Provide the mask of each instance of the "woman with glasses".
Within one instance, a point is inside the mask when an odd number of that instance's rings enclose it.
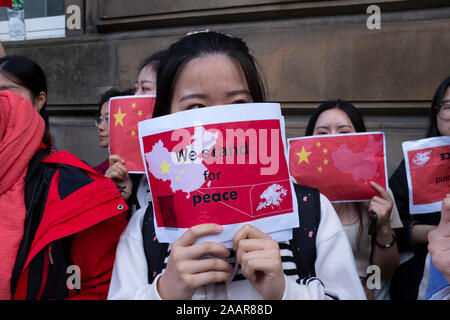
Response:
[[[99,143],[100,147],[104,148],[108,148],[109,144],[109,130],[108,126],[109,118],[109,99],[113,97],[127,95],[133,95],[134,90],[130,89],[123,92],[121,92],[115,88],[111,88],[102,95],[100,99],[100,103],[98,105],[99,109],[99,113],[98,118],[94,121],[97,128],[99,137]],[[109,167],[109,159],[105,159],[102,163],[93,168],[100,174],[104,175]]]
[[[392,279],[390,291],[391,295],[391,299],[414,300],[418,298],[419,288],[424,271],[425,260],[428,252],[428,233],[434,229],[439,224],[441,212],[437,212],[415,215],[410,215],[408,188],[405,165],[405,161],[403,160],[393,174],[389,180],[389,186],[393,192],[398,210],[404,226],[404,228],[398,231],[398,245],[400,251],[412,252],[414,255],[411,259],[398,267]],[[440,85],[436,91],[431,104],[430,113],[430,122],[427,134],[427,138],[442,136],[450,136],[450,77],[447,77]]]

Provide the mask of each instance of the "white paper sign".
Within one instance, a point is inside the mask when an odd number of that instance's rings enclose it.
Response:
[[[297,202],[293,186],[290,180],[286,155],[284,123],[279,104],[271,103],[255,103],[212,107],[185,111],[144,121],[139,123],[139,136],[142,155],[149,184],[152,192],[156,234],[159,241],[173,243],[187,230],[194,225],[205,223],[216,223],[224,226],[224,231],[218,235],[203,237],[200,241],[215,241],[229,244],[237,230],[248,222],[278,241],[284,241],[292,238],[292,229],[299,226]]]
[[[450,136],[443,136],[412,141],[407,141],[402,143],[409,191],[409,205],[411,214],[421,214],[441,211],[442,201],[450,191]]]

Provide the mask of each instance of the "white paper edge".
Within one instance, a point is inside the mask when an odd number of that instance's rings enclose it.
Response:
[[[138,123],[138,127],[148,123],[148,126],[146,130],[139,130],[139,137],[180,129],[190,127],[201,126],[213,124],[239,121],[243,121],[240,114],[252,110],[251,115],[244,121],[267,120],[282,119],[280,103],[248,103],[246,104],[226,105],[209,107],[200,109],[196,109],[181,111],[173,114],[145,120]],[[211,120],[199,121],[197,115],[200,111],[202,114],[202,118],[211,118]],[[184,125],[172,125],[173,121],[177,123],[181,120],[184,120]],[[257,104],[259,109],[255,113],[255,104]],[[157,122],[157,125],[151,125],[152,122]],[[191,121],[193,124],[185,125]],[[234,110],[237,112],[230,112],[230,110]],[[213,120],[214,118],[221,120]]]
[[[419,205],[413,205],[412,183],[411,181],[409,161],[408,155],[408,151],[420,149],[437,147],[441,146],[448,145],[450,141],[450,136],[442,136],[438,137],[427,138],[413,141],[408,141],[402,142],[402,147],[404,156],[408,188],[409,202],[410,214],[423,214],[441,211],[442,205],[442,200],[437,202],[427,204]]]

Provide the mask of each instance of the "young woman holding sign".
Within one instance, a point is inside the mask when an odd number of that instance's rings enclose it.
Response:
[[[297,274],[292,251],[251,225],[245,225],[234,235],[233,250],[228,250],[222,243],[214,242],[193,243],[202,236],[219,234],[224,228],[216,224],[202,224],[191,228],[166,250],[149,252],[145,249],[150,245],[143,240],[143,229],[154,224],[152,210],[149,215],[141,209],[134,214],[122,236],[118,247],[112,281],[108,298],[113,299],[322,299],[364,299],[365,295],[356,272],[350,246],[340,223],[330,202],[323,196],[317,193],[320,203],[321,213],[315,246],[317,254],[314,265],[316,277],[300,280]],[[246,45],[241,39],[215,32],[204,31],[188,35],[171,45],[159,64],[157,76],[157,99],[154,113],[155,117],[191,109],[219,105],[260,102],[265,100],[264,90],[254,60]],[[151,272],[151,260],[158,256],[162,261],[155,261],[162,266],[160,271]],[[241,265],[236,275],[232,274],[233,264],[236,260]],[[158,242],[153,233],[150,241]]]
[[[429,232],[436,228],[440,220],[440,212],[432,212],[425,214],[421,214],[411,215],[409,207],[409,196],[407,179],[406,174],[405,162],[403,159],[389,180],[404,227],[398,234],[399,238],[399,250],[407,252],[411,252],[415,255],[408,261],[399,267],[392,278],[391,289],[391,298],[399,300],[417,300],[419,292],[419,287],[424,271],[425,260],[428,252],[427,246]],[[426,138],[442,136],[450,136],[450,77],[447,77],[439,86],[434,95],[430,109],[430,122]]]
[[[373,264],[380,268],[382,279],[389,278],[393,273],[399,262],[399,256],[394,229],[403,228],[391,193],[372,181],[371,186],[381,195],[374,196],[370,202],[335,203],[333,205],[342,223],[353,250],[359,275],[366,291],[367,299],[375,299],[374,292],[366,286],[366,282],[368,275],[368,267]],[[307,126],[305,135],[341,134],[361,132],[366,132],[366,128],[361,114],[358,109],[348,102],[339,100],[326,101],[315,110]],[[369,236],[370,218],[371,213],[376,213],[376,223],[373,234]]]
[[[142,207],[146,207],[151,199],[151,195],[146,178],[145,174],[135,174],[129,175],[125,162],[120,155],[115,154],[110,156],[108,166],[105,175],[114,181],[121,191],[122,197],[130,204],[130,216],[138,209]],[[144,59],[141,65],[139,74],[134,87],[134,95],[149,95],[156,94],[156,79],[157,65],[166,51],[162,50],[156,52]],[[133,93],[127,93],[132,95]]]

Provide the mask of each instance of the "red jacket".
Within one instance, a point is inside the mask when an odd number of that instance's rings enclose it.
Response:
[[[36,201],[37,207],[42,206],[42,215],[33,231],[27,231],[27,219],[25,223],[25,233],[29,236],[28,245],[24,234],[13,274],[12,289],[14,299],[58,299],[62,297],[77,299],[106,299],[115,257],[115,251],[119,238],[127,223],[126,214],[128,207],[120,195],[117,188],[111,180],[99,174],[72,154],[62,151],[46,156],[38,165],[54,169],[54,173],[40,175],[52,177],[48,187],[43,190],[45,202]],[[30,174],[27,173],[27,183],[39,176],[29,167]],[[27,212],[28,225],[32,224],[32,216],[36,217],[40,212]],[[79,290],[70,285],[73,281],[82,285]],[[64,251],[64,243],[69,243],[68,249]],[[34,207],[27,203],[27,208]]]

